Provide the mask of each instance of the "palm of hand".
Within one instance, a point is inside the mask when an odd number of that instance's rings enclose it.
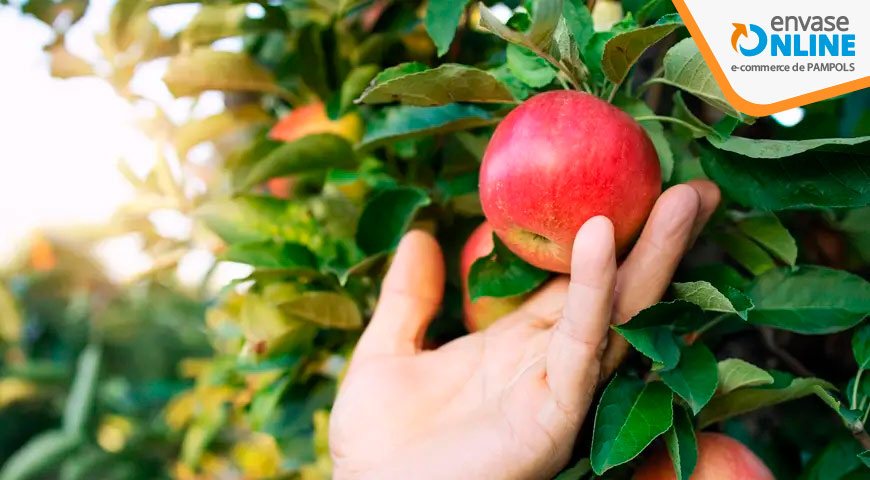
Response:
[[[384,463],[397,452],[413,453],[417,441],[439,431],[437,444],[451,448],[450,461],[462,472],[496,472],[495,464],[512,463],[518,479],[538,471],[553,471],[568,459],[576,430],[582,421],[582,409],[565,407],[556,402],[545,376],[545,353],[555,324],[561,315],[560,297],[564,297],[567,281],[557,281],[524,306],[489,329],[463,337],[439,349],[408,357],[385,356],[369,358],[354,366],[354,374],[343,387],[343,399],[355,417],[353,422],[341,422],[343,404],[337,405],[333,419],[353,428],[333,430],[340,458],[342,451],[353,452],[353,457],[362,460],[357,470],[366,471]],[[482,448],[488,451],[487,457],[475,454]],[[489,457],[494,465],[485,465]],[[592,397],[589,390],[585,403]]]
[[[606,219],[588,222],[577,236],[570,283],[566,278],[556,279],[521,306],[486,330],[462,337],[433,351],[421,351],[422,335],[441,301],[444,272],[438,244],[428,235],[416,231],[405,237],[384,283],[377,311],[359,343],[331,415],[330,436],[335,478],[546,478],[566,463],[596,387],[609,324],[625,322],[637,311],[657,301],[662,294],[684,250],[719,201],[716,187],[705,183],[691,187],[677,186],[662,195],[638,243],[616,273],[612,228]],[[604,362],[612,355],[620,357],[627,347],[620,337],[612,337]]]

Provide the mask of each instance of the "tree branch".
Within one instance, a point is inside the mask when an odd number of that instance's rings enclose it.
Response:
[[[855,428],[851,431],[854,437],[862,446],[864,450],[870,450],[870,435],[866,432],[863,427],[859,428]]]
[[[788,366],[792,371],[800,376],[807,377],[812,377],[815,375],[808,369],[796,358],[776,344],[774,338],[774,329],[767,327],[761,327],[759,329],[764,343],[768,350],[772,353]]]

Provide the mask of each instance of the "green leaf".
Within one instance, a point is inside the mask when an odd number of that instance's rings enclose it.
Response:
[[[677,299],[684,300],[697,305],[705,310],[736,314],[745,320],[747,319],[747,312],[753,308],[752,301],[741,292],[729,286],[725,295],[707,281],[701,281],[695,282],[677,283],[672,284]]]
[[[563,0],[539,0],[534,4],[533,19],[531,25],[526,34],[531,44],[545,51],[550,47],[553,37],[563,10]]]
[[[696,343],[682,347],[679,363],[674,369],[664,370],[658,372],[665,384],[688,403],[694,414],[698,413],[714,395],[718,384],[718,373],[716,359],[710,350],[701,342]]]
[[[842,480],[850,473],[863,468],[860,457],[862,451],[861,446],[854,438],[842,437],[832,441],[811,459],[800,476],[798,480]]]
[[[656,24],[648,27],[641,28],[618,34],[605,43],[602,61],[602,69],[606,76],[615,84],[621,84],[634,64],[647,49],[683,25],[679,15],[673,14],[661,18]]]
[[[172,94],[177,97],[194,96],[209,90],[236,91],[247,91],[277,93],[281,91],[270,71],[258,64],[245,53],[217,51],[206,48],[198,48],[172,57],[163,79]]]
[[[856,456],[862,461],[863,464],[869,468],[870,468],[870,450],[868,450],[860,453]]]
[[[737,389],[725,395],[714,397],[701,412],[698,417],[698,428],[702,429],[712,424],[762,408],[814,394],[816,388],[834,389],[833,385],[823,380],[816,378],[796,378],[780,372],[775,372],[774,383],[765,386]]]
[[[585,458],[580,460],[573,466],[564,470],[552,480],[581,480],[587,473],[591,472],[591,464],[589,458]]]
[[[195,211],[195,217],[202,221],[228,244],[273,241],[284,241],[302,244],[313,250],[321,233],[318,226],[313,219],[306,205],[273,197],[253,195],[239,195],[230,199],[220,199],[204,204]]]
[[[480,20],[480,25],[499,37],[511,43],[528,47],[531,46],[530,43],[523,33],[513,30],[501,22],[483,2],[478,2],[481,17]]]
[[[299,74],[305,86],[321,98],[328,98],[331,92],[330,83],[330,64],[333,60],[329,56],[328,49],[326,45],[329,41],[324,26],[311,22],[297,33],[297,44],[295,48],[299,64],[305,66],[299,69]]]
[[[258,430],[262,430],[266,428],[269,421],[273,416],[280,402],[281,398],[291,383],[292,377],[288,375],[280,379],[257,391],[251,402],[247,417],[252,428]]]
[[[680,359],[680,349],[681,341],[677,338],[677,333],[685,333],[693,330],[705,321],[704,313],[697,305],[681,300],[677,300],[673,302],[660,302],[639,312],[628,322],[622,325],[611,327],[622,336],[637,350],[657,363],[661,364],[663,369],[670,369],[676,367]]]
[[[563,8],[563,15],[566,21],[568,27],[580,51],[584,51],[595,32],[593,20],[585,0],[565,0]]]
[[[741,388],[752,387],[772,384],[775,380],[767,371],[740,359],[736,358],[729,358],[718,363],[718,374],[719,382],[717,394],[724,395]]]
[[[14,7],[20,6],[22,14],[23,13],[32,15],[49,26],[53,26],[54,28],[63,27],[69,28],[84,16],[89,2],[86,0],[27,0],[29,1],[13,4]],[[59,17],[67,17],[57,25],[54,24]],[[9,2],[1,2],[6,6]]]
[[[348,73],[343,82],[339,93],[327,106],[327,111],[329,118],[334,120],[338,119],[348,111],[353,106],[354,102],[366,89],[378,73],[379,67],[373,64],[369,64],[356,67]]]
[[[513,74],[527,85],[533,88],[541,88],[551,83],[556,76],[556,72],[549,62],[527,49],[510,43],[506,48],[507,64]]]
[[[726,291],[730,287],[742,291],[749,285],[749,281],[733,268],[724,264],[711,264],[707,265],[702,265],[688,269],[684,272],[684,276],[687,280],[702,281],[707,281],[721,291]]]
[[[317,267],[317,260],[313,253],[306,247],[298,244],[287,242],[270,241],[232,244],[227,248],[222,257],[225,261],[244,263],[259,268],[290,268],[297,267],[313,269]]]
[[[673,96],[674,105],[673,116],[689,123],[693,127],[690,129],[675,124],[672,128],[687,130],[695,138],[699,138],[714,135],[718,135],[714,128],[708,125],[694,115],[685,103],[681,91],[677,90]],[[729,119],[734,117],[725,117]]]
[[[362,316],[356,303],[348,296],[334,292],[322,291],[310,291],[302,293],[299,297],[279,305],[280,310],[291,317],[309,322],[324,328],[349,329],[358,329],[362,327]]]
[[[472,303],[481,297],[504,297],[522,294],[532,291],[549,278],[548,272],[537,268],[525,262],[508,249],[494,233],[493,235],[494,248],[487,256],[479,258],[473,263],[469,272],[469,293]]]
[[[670,143],[667,138],[661,122],[653,120],[644,120],[639,122],[649,136],[656,150],[660,163],[662,175],[662,180],[666,182],[670,180],[673,173],[674,165],[674,155]],[[656,114],[644,101],[627,97],[619,96],[614,103],[633,117],[651,116]]]
[[[714,237],[724,250],[741,265],[754,275],[760,275],[776,267],[775,262],[769,254],[757,244],[742,234],[734,232],[721,232]]]
[[[701,99],[718,109],[732,116],[742,119],[746,117],[729,104],[723,94],[693,39],[689,37],[679,42],[666,53],[664,60],[664,77],[654,80],[677,87]]]
[[[396,78],[411,74],[425,71],[430,68],[423,63],[414,61],[415,62],[407,62],[391,67],[385,69],[377,74],[371,84],[374,85],[387,82]]]
[[[749,312],[749,321],[754,324],[771,326],[806,334],[827,334],[841,331],[853,327],[870,313],[870,283],[858,276],[842,271],[816,266],[800,266],[794,269],[785,268],[773,270],[757,278],[747,293],[755,304],[755,309]]]
[[[760,244],[772,253],[778,258],[790,265],[794,265],[797,258],[797,246],[795,240],[774,214],[770,213],[751,216],[737,222],[737,227],[746,235]]]
[[[594,423],[591,451],[591,464],[594,471],[598,476],[613,467],[630,461],[642,451],[657,437],[669,429],[673,423],[673,394],[663,383],[655,382],[646,385],[639,379],[624,377],[617,374],[605,389],[597,408]]]
[[[99,448],[89,448],[76,451],[74,455],[64,460],[58,475],[58,480],[88,480],[94,478],[99,478],[101,473],[104,473],[106,468],[114,459],[113,455]]]
[[[430,203],[430,199],[425,192],[419,189],[410,187],[394,187],[375,194],[367,203],[360,217],[356,237],[356,243],[365,254],[370,255],[391,251],[397,247],[401,238],[411,223],[418,209]]]
[[[718,121],[713,125],[713,129],[716,135],[722,138],[729,138],[733,132],[740,124],[740,120],[734,117],[726,115]]]
[[[273,150],[264,158],[254,165],[242,184],[240,190],[246,190],[272,178],[314,171],[321,171],[333,168],[342,168],[347,169],[355,167],[357,162],[353,150],[347,140],[339,136],[331,134],[316,134],[302,137],[289,143],[284,144]]]
[[[743,205],[767,211],[801,208],[854,207],[870,205],[870,178],[865,166],[870,156],[856,148],[828,146],[814,150],[809,150],[788,157],[758,158],[728,151],[701,146],[701,160],[703,168],[707,175],[718,184],[729,197]],[[769,152],[758,151],[753,155],[774,155]],[[729,142],[739,137],[730,137]]]
[[[515,103],[514,97],[505,85],[488,72],[460,64],[444,64],[435,68],[394,77],[389,80],[374,84],[364,91],[358,101],[361,103],[372,104],[398,102],[408,105],[423,106],[438,106],[458,102],[485,103]]]
[[[694,470],[698,459],[698,448],[692,418],[689,412],[683,407],[676,405],[674,407],[674,421],[672,427],[665,433],[664,437],[667,448],[673,464],[676,475],[676,480],[689,480],[690,476]]]
[[[851,342],[853,354],[859,369],[865,369],[870,367],[870,325],[866,324],[854,331]]]
[[[655,362],[661,364],[663,369],[670,369],[676,367],[679,361],[680,355],[680,342],[673,330],[665,326],[651,327],[640,329],[630,329],[614,326],[613,328],[637,350]]]
[[[870,263],[870,207],[865,207],[847,212],[839,223],[839,230],[843,232],[856,252],[866,263]]]
[[[209,117],[195,119],[178,127],[172,135],[172,140],[180,158],[186,158],[187,152],[195,146],[203,142],[219,139],[229,134],[258,125],[270,123],[275,119],[258,105],[247,104],[237,108],[227,109]]]
[[[71,434],[79,433],[84,431],[89,417],[92,413],[95,392],[98,379],[101,360],[101,349],[99,345],[89,344],[79,356],[76,373],[68,396],[65,404],[63,418],[63,430]]]
[[[518,100],[524,100],[533,94],[534,92],[531,88],[514,75],[507,63],[505,63],[497,67],[487,71],[505,85],[517,101]]]
[[[380,145],[406,139],[454,132],[497,123],[499,119],[492,116],[489,112],[473,105],[457,104],[449,104],[439,107],[428,107],[402,106],[382,108],[379,112],[379,116],[370,120],[367,125],[367,131],[358,148],[363,149],[370,149]]]
[[[7,459],[0,471],[0,480],[24,480],[36,477],[47,470],[56,466],[83,443],[80,433],[74,433],[58,430],[51,430],[40,434],[32,438]]]
[[[426,30],[436,46],[439,57],[444,55],[448,51],[454,37],[455,33],[468,0],[430,0],[427,4],[424,23]]]
[[[707,139],[718,149],[756,159],[775,159],[789,157],[812,151],[847,153],[859,153],[866,154],[870,153],[870,136],[851,138],[839,138],[796,140],[784,140],[754,139],[732,136],[723,139],[716,136]]]
[[[215,5],[205,4],[196,15],[179,34],[182,44],[186,46],[206,45],[222,38],[238,36],[248,33],[262,32],[270,30],[283,30],[288,28],[287,17],[281,9],[273,6],[264,6],[265,14],[262,18],[248,18],[246,3],[232,5],[226,4]]]

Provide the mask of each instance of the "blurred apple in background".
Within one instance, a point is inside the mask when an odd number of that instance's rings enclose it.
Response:
[[[775,480],[773,475],[766,465],[747,447],[738,441],[726,435],[717,433],[698,433],[698,461],[689,480]],[[646,461],[635,474],[634,480],[675,480],[676,476],[671,459],[666,451],[661,450]]]
[[[466,242],[461,252],[460,269],[463,285],[463,300],[464,322],[468,330],[472,332],[484,329],[500,318],[515,310],[525,299],[527,295],[520,295],[509,297],[482,297],[473,302],[471,301],[468,288],[468,276],[472,265],[479,258],[489,255],[493,249],[492,228],[488,223],[484,222],[474,230]]]

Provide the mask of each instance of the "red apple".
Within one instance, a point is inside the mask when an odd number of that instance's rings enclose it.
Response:
[[[698,462],[689,480],[775,480],[774,476],[765,464],[747,447],[731,437],[716,433],[698,433]],[[666,451],[662,450],[651,457],[635,472],[633,480],[675,480],[676,476],[671,460]]]
[[[565,273],[569,272],[573,237],[585,221],[596,215],[606,215],[614,225],[617,250],[624,251],[640,230],[661,190],[661,171],[654,146],[642,127],[623,111],[592,95],[575,91],[562,90],[535,95],[508,114],[495,131],[485,152],[479,180],[480,197],[485,216],[501,240],[515,253],[529,263],[544,269]]]
[[[463,247],[460,260],[460,272],[463,284],[463,307],[465,324],[468,330],[472,332],[484,329],[503,316],[518,308],[526,296],[522,295],[508,297],[485,297],[479,298],[473,303],[470,298],[468,287],[468,276],[472,265],[479,258],[487,256],[493,250],[492,227],[485,221],[473,231]]]

